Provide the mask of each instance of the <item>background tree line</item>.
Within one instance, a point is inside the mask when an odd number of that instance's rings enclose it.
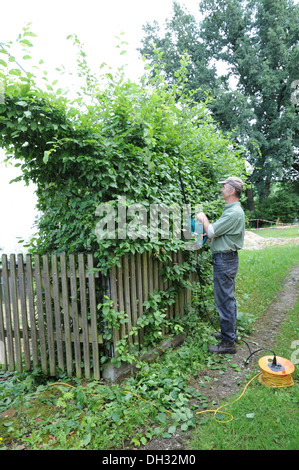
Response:
[[[173,1],[173,17],[166,20],[165,25],[160,25],[156,22],[144,25],[144,35],[140,51],[151,65],[155,74],[157,62],[156,50],[160,50],[159,65],[164,68],[164,72],[169,85],[175,81],[182,55],[187,52],[190,59],[187,72],[189,89],[197,101],[205,100],[208,92],[214,98],[207,104],[216,123],[223,132],[230,132],[235,144],[242,144],[251,170],[249,181],[251,185],[246,192],[246,205],[251,214],[263,211],[274,217],[280,217],[290,222],[298,213],[299,202],[298,189],[299,162],[298,117],[299,104],[298,93],[299,79],[298,67],[299,59],[299,5],[295,5],[293,0],[201,0],[199,4],[200,20],[198,20],[177,2]],[[277,214],[272,214],[270,201],[272,197],[279,202],[276,206]],[[288,210],[280,214],[287,204]]]

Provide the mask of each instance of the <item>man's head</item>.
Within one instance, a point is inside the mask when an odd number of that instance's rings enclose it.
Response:
[[[223,181],[218,181],[220,182],[218,183],[223,185],[222,190],[221,190],[223,198],[227,201],[228,199],[230,200],[233,198],[239,199],[244,185],[243,181],[240,178],[236,177],[228,177],[227,179]]]

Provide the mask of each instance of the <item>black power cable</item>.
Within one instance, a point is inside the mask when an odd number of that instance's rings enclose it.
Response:
[[[250,353],[250,354],[246,360],[247,361],[245,361],[248,365],[249,361],[253,355],[261,351],[268,351],[272,353],[273,354],[272,367],[273,365],[272,369],[280,370],[280,366],[277,362],[277,359],[276,355],[274,351],[267,348],[260,348],[256,350]],[[250,351],[250,349],[247,343],[243,342],[247,345]]]

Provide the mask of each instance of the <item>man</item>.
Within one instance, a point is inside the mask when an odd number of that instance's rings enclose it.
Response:
[[[236,302],[234,294],[235,288],[235,278],[237,274],[239,261],[238,256],[238,251],[243,247],[245,228],[245,216],[239,200],[243,187],[243,182],[240,178],[234,177],[230,177],[223,181],[218,182],[223,185],[221,189],[222,196],[226,204],[221,216],[215,223],[211,224],[206,215],[202,212],[196,215],[196,219],[203,224],[204,230],[211,242],[211,246],[214,274],[214,295],[216,308],[219,314],[221,333],[213,334],[217,339],[221,339],[220,343],[214,346],[209,346],[209,351],[213,353],[223,354],[228,353],[232,354],[236,353],[235,341],[237,340],[236,334],[237,312]]]

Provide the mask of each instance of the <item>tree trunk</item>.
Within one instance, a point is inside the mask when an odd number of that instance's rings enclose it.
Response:
[[[255,207],[253,193],[253,189],[251,188],[249,188],[245,190],[245,192],[247,199],[247,206],[248,210],[253,211],[255,210]]]
[[[266,181],[265,186],[265,199],[267,199],[270,193],[271,181]]]

